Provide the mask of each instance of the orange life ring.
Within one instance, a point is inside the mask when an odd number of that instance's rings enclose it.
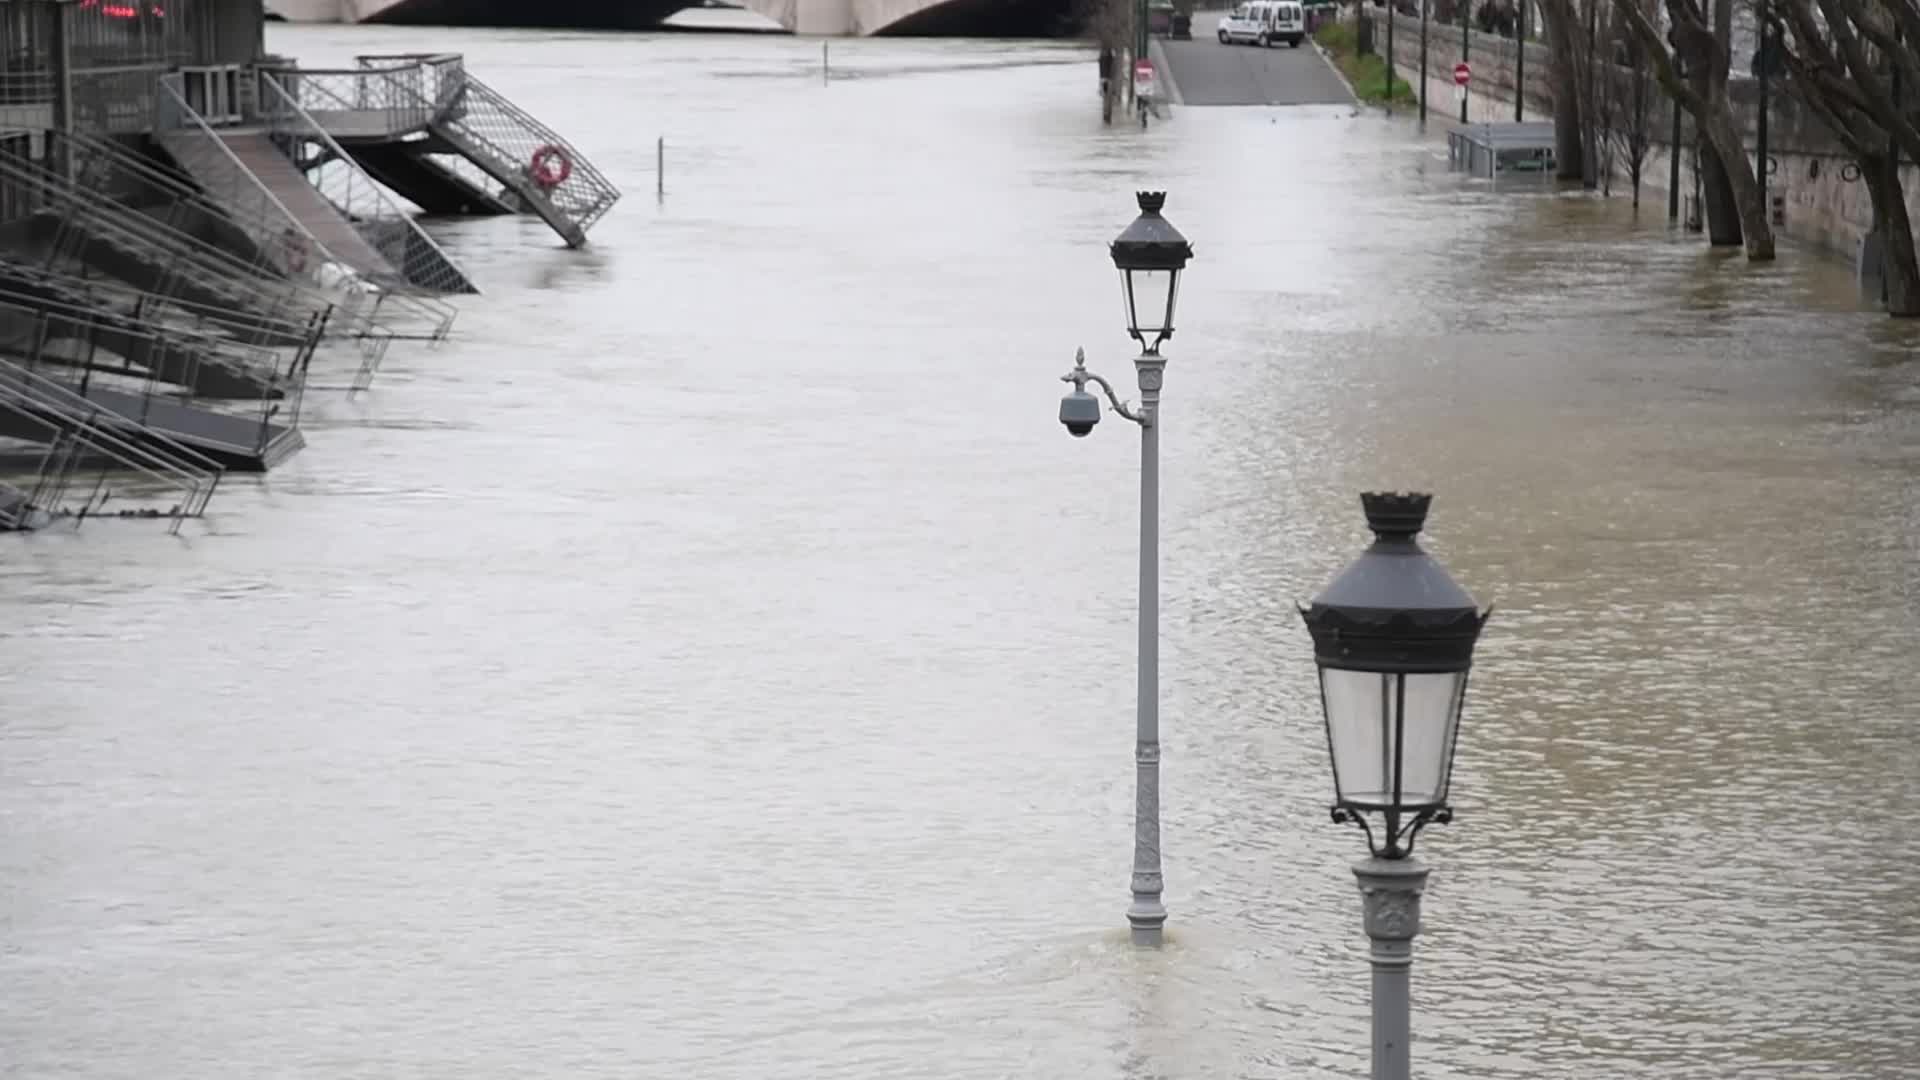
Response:
[[[571,175],[572,166],[570,158],[564,149],[554,144],[546,144],[537,149],[531,157],[530,172],[535,184],[544,190],[550,190],[565,182]]]

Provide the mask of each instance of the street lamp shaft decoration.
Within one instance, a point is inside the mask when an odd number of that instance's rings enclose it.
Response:
[[[1136,407],[1123,404],[1107,379],[1086,369],[1084,351],[1077,352],[1075,367],[1060,378],[1074,387],[1061,401],[1059,418],[1070,434],[1080,438],[1090,434],[1102,415],[1101,399],[1087,390],[1088,383],[1098,388],[1116,413],[1141,429],[1140,560],[1137,716],[1135,749],[1136,805],[1134,847],[1130,885],[1132,901],[1126,913],[1135,945],[1160,945],[1167,913],[1162,902],[1163,880],[1160,857],[1158,687],[1158,636],[1159,402],[1166,361],[1159,353],[1160,345],[1171,336],[1179,277],[1192,253],[1191,245],[1160,214],[1166,195],[1161,192],[1137,193],[1140,214],[1111,245],[1111,254],[1122,278],[1130,334],[1143,348],[1134,362],[1141,397]]]

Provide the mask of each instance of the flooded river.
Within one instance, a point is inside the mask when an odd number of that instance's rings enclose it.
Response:
[[[1361,837],[1332,825],[1308,640],[1293,611],[1364,542],[1355,492],[1377,486],[1435,490],[1434,547],[1496,615],[1485,637],[1458,768],[1459,821],[1422,841],[1434,871],[1415,975],[1415,1069],[1429,1079],[1911,1077],[1910,993],[1920,975],[1917,520],[1920,385],[1911,332],[1853,306],[1847,269],[1797,253],[1766,269],[1714,256],[1615,201],[1494,194],[1447,175],[1439,142],[1346,107],[1185,109],[1149,130],[1099,127],[1091,56],[1064,44],[836,41],[826,86],[817,42],[779,38],[273,28],[269,48],[317,64],[364,52],[457,48],[477,74],[569,134],[628,194],[583,254],[562,250],[532,218],[435,226],[479,284],[446,348],[396,348],[371,395],[311,394],[308,449],[267,478],[229,478],[208,520],[175,541],[153,523],[105,521],[0,543],[0,1073],[25,1078],[486,1078],[1328,1080],[1366,1074],[1367,965],[1350,862]],[[1170,190],[1168,214],[1197,244],[1165,391],[1166,950],[1141,954],[1124,943],[1131,823],[1136,437],[1120,422],[1070,440],[1053,416],[1077,344],[1110,376],[1127,376],[1117,288],[1104,250],[1144,186]],[[668,146],[663,202],[651,174],[657,137]]]

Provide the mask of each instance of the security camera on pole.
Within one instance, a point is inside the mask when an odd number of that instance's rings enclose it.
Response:
[[[1128,315],[1128,333],[1143,349],[1134,361],[1141,398],[1137,407],[1123,404],[1107,379],[1085,369],[1084,350],[1077,351],[1075,367],[1060,378],[1074,387],[1061,401],[1059,419],[1073,437],[1085,437],[1102,417],[1101,399],[1085,390],[1090,382],[1102,391],[1115,412],[1141,428],[1140,566],[1136,763],[1136,816],[1131,885],[1132,900],[1127,913],[1134,945],[1159,946],[1167,913],[1161,901],[1163,886],[1160,856],[1158,690],[1158,408],[1165,364],[1159,348],[1172,335],[1179,279],[1194,250],[1184,237],[1161,215],[1165,192],[1141,192],[1136,196],[1140,214],[1109,247],[1121,276]]]

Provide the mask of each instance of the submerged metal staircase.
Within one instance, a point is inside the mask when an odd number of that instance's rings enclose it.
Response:
[[[33,295],[0,294],[0,359],[86,402],[87,410],[115,418],[124,437],[136,443],[172,447],[185,446],[229,469],[262,471],[279,462],[305,444],[297,427],[311,353],[297,354],[286,371],[257,386],[235,385],[221,397],[199,396],[167,381],[153,366],[128,362],[127,356],[183,357],[182,364],[198,358],[182,351],[179,340],[150,328],[111,325],[96,310],[67,308]],[[15,432],[14,438],[34,438],[35,432]]]
[[[572,248],[586,245],[588,230],[614,206],[621,194],[580,151],[557,132],[466,71],[458,54],[398,54],[358,57],[354,69],[279,68],[263,71],[263,99],[280,93],[335,135],[338,143],[396,189],[428,211],[486,213],[516,210],[540,216]],[[535,158],[545,159],[553,170],[542,171]]]
[[[413,290],[372,292],[329,287],[316,279],[323,259],[313,258],[306,273],[289,273],[289,236],[301,236],[301,226],[263,186],[253,185],[250,199],[244,183],[225,200],[215,200],[186,176],[111,140],[69,135],[74,170],[81,183],[97,190],[133,190],[140,196],[120,198],[124,205],[165,226],[225,251],[254,276],[283,279],[311,311],[329,310],[327,336],[358,341],[363,352],[381,354],[394,338],[438,342],[447,336],[456,315],[451,304]],[[308,247],[321,251],[316,241]]]
[[[386,292],[471,293],[477,291],[463,272],[338,145],[324,128],[266,74],[259,79],[258,125],[214,127],[189,104],[175,74],[162,79],[158,142],[218,201],[243,206],[271,205],[287,223],[279,235],[256,238],[263,248],[274,251],[283,273],[318,274],[330,263],[336,272],[348,271]]]
[[[72,162],[79,182],[69,182],[56,164],[0,155],[0,186],[16,196],[0,219],[22,231],[27,250],[8,261],[6,273],[14,278],[31,271],[42,279],[26,290],[73,303],[101,306],[172,330],[191,329],[223,336],[248,345],[312,351],[315,334],[350,341],[360,354],[354,389],[366,386],[395,337],[441,340],[452,320],[452,308],[435,298],[370,289],[326,290],[304,279],[284,277],[269,263],[270,256],[228,236],[205,239],[182,230],[217,220],[230,229],[261,230],[259,218],[227,218],[211,200],[174,198],[178,191],[165,191],[161,206],[127,193],[182,182],[134,160],[129,150],[74,145]]]
[[[201,516],[218,486],[222,471],[217,463],[183,445],[138,428],[122,416],[103,409],[62,384],[0,358],[0,437],[43,446],[33,467],[11,481],[0,475],[0,531],[35,529],[62,518],[81,520],[126,507],[129,516],[171,518],[170,532],[177,531],[183,519]],[[98,470],[90,487],[76,484],[82,470]]]

